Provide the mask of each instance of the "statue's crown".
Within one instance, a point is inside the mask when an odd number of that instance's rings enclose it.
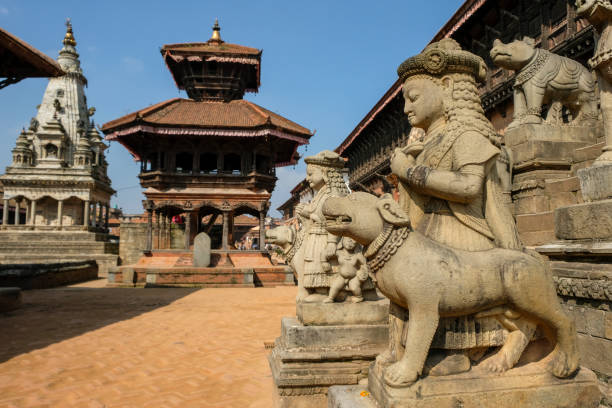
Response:
[[[486,81],[486,65],[483,59],[478,56],[467,51],[462,50],[459,44],[453,39],[447,38],[438,42],[432,43],[425,48],[422,53],[407,59],[398,67],[397,72],[402,81],[411,76],[422,74],[437,76],[454,73],[464,73],[472,75],[480,82]]]
[[[306,157],[304,160],[306,164],[311,164],[342,169],[345,165],[344,160],[339,154],[329,150],[323,150],[315,155]]]

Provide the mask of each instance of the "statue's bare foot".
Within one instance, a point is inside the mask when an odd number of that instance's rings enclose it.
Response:
[[[363,301],[365,299],[361,296],[353,296],[351,300],[352,300],[352,303],[358,303]]]
[[[297,302],[301,302],[309,295],[308,291],[303,288],[299,288],[298,291],[296,299]]]
[[[384,374],[384,379],[387,384],[392,387],[405,387],[410,385],[416,381],[418,377],[418,371],[410,367],[413,365],[405,358],[402,358],[401,360],[391,365],[385,369]]]
[[[471,367],[471,364],[469,359],[465,354],[461,353],[458,353],[445,356],[438,362],[431,367],[429,371],[429,375],[434,376],[443,376],[457,374],[469,371]]]
[[[329,297],[326,298],[321,302],[326,303],[333,303],[334,301],[334,299]]]
[[[390,348],[388,348],[376,357],[376,364],[382,366],[386,366],[394,362],[395,360],[393,356],[393,353]]]
[[[495,373],[501,373],[506,371],[513,367],[512,357],[508,351],[502,348],[494,355],[490,357],[483,362],[483,368],[488,371]]]
[[[327,296],[317,293],[313,293],[308,295],[302,300],[307,303],[323,302],[327,297]]]

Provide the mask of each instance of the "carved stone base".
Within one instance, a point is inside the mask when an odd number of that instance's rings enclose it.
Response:
[[[388,324],[364,325],[322,326],[305,326],[295,318],[286,317],[282,319],[281,336],[276,340],[274,349],[268,358],[276,386],[281,397],[303,395],[325,394],[329,386],[355,384],[367,377],[369,364],[388,346]]]
[[[325,326],[330,325],[365,324],[387,324],[389,317],[389,300],[381,297],[376,301],[367,301],[356,303],[352,303],[349,299],[343,302],[325,303],[310,303],[300,302],[296,304],[296,313],[299,320],[305,325],[321,325]]]
[[[492,375],[477,367],[466,373],[442,377],[427,377],[407,388],[392,388],[384,384],[379,373],[374,368],[370,371],[367,391],[363,386],[340,387],[330,387],[328,394],[328,408],[369,408],[373,407],[392,408],[457,408],[576,408],[598,408],[601,397],[596,375],[584,366],[573,378],[560,380],[554,377],[539,363],[531,363],[499,375]],[[373,405],[374,399],[379,405]]]
[[[603,128],[599,126],[561,126],[545,124],[527,124],[508,130],[505,135],[506,145],[512,150],[515,167],[515,172],[523,172],[533,169],[569,167],[575,150],[596,143],[597,137],[603,134]]]

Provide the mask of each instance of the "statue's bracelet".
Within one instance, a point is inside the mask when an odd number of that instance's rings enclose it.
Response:
[[[431,168],[419,165],[414,167],[410,167],[406,172],[406,178],[408,182],[416,187],[421,188],[425,187],[427,178],[430,172],[431,172]]]

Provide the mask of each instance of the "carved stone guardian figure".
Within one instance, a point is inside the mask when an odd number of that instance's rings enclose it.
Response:
[[[358,192],[345,197],[330,197],[323,206],[327,230],[340,236],[348,236],[364,246],[364,252],[378,288],[391,302],[389,348],[377,358],[370,370],[369,389],[382,407],[416,406],[458,406],[501,407],[520,406],[525,392],[542,396],[532,383],[541,383],[549,400],[538,400],[538,406],[593,406],[599,396],[594,375],[587,370],[590,394],[574,392],[574,386],[550,388],[560,384],[556,378],[568,378],[578,371],[577,339],[573,320],[566,315],[558,300],[550,269],[545,258],[524,249],[519,239],[515,223],[503,198],[497,163],[500,151],[492,142],[496,135],[481,106],[477,86],[486,76],[486,67],[482,58],[465,51],[451,38],[430,45],[420,54],[406,60],[398,67],[398,75],[403,80],[404,110],[412,126],[424,129],[426,134],[423,140],[395,150],[391,160],[391,170],[400,180],[400,203],[387,194],[378,198],[370,194]],[[455,318],[469,335],[479,328],[478,321],[487,317],[496,319],[507,332],[501,348],[479,360],[484,352],[481,335],[476,336],[473,345],[465,344],[466,355],[478,363],[472,369],[460,353],[444,358],[448,363],[444,369],[437,369],[431,348],[443,319]],[[551,353],[539,341],[536,354],[524,352],[533,337],[536,326],[540,326],[548,337]],[[581,401],[573,405],[556,405],[557,398]],[[519,363],[525,359],[539,361],[527,370]],[[529,382],[530,391],[514,391]],[[498,401],[498,395],[504,395],[504,401]]]
[[[333,274],[331,260],[335,255],[339,238],[325,231],[325,219],[321,213],[321,209],[326,199],[332,196],[343,196],[349,193],[342,177],[341,170],[344,166],[344,161],[337,153],[325,150],[313,156],[306,157],[307,171],[306,180],[314,192],[314,197],[309,203],[300,206],[297,210],[302,227],[298,234],[304,234],[301,238],[304,248],[302,273],[298,278],[298,301],[310,302],[324,299],[328,292]]]
[[[567,107],[571,112],[574,124],[592,124],[598,119],[597,102],[595,91],[595,82],[590,72],[578,62],[540,48],[535,48],[535,41],[531,38],[525,37],[507,44],[502,43],[499,39],[495,39],[490,55],[494,63],[500,67],[517,72],[514,87],[514,120],[507,128],[512,128],[522,124],[542,124],[542,104],[551,104],[545,123],[554,124],[562,123],[561,110],[562,106]]]

